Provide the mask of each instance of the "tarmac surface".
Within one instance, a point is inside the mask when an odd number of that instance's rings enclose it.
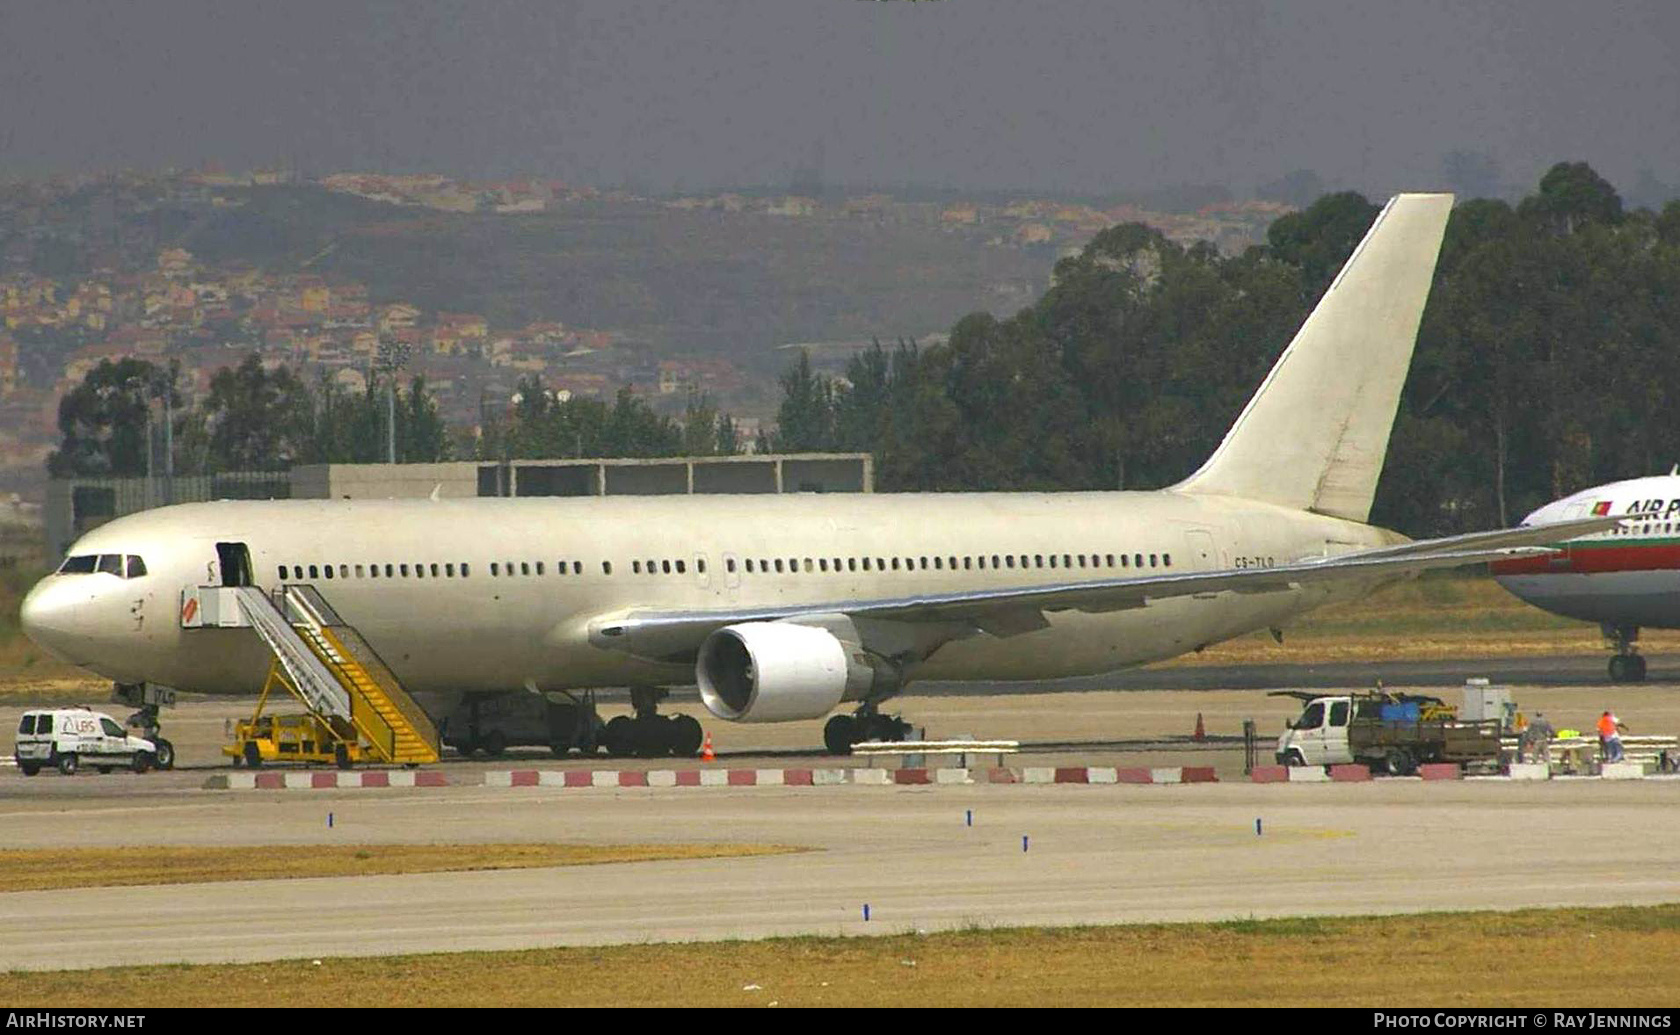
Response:
[[[1263,753],[1298,703],[1245,689],[1017,692],[908,695],[900,707],[931,736],[1015,737],[1025,746],[1015,765],[1215,765],[1225,783],[1206,785],[572,789],[467,787],[293,792],[199,790],[216,768],[226,722],[249,711],[250,700],[195,700],[164,717],[186,768],[166,773],[26,777],[0,768],[0,814],[7,846],[273,845],[554,841],[583,843],[758,842],[807,847],[798,855],[505,871],[0,893],[0,967],[80,968],[130,963],[227,961],[800,934],[894,933],[971,925],[1078,924],[1680,901],[1680,826],[1673,822],[1680,781],[1508,783],[1495,781],[1253,785],[1242,782],[1241,720],[1256,721]],[[1590,684],[1512,686],[1520,708],[1584,730],[1609,706],[1637,733],[1680,733],[1680,686],[1660,683],[1615,688]],[[707,721],[723,766],[815,764],[821,723],[752,726]],[[445,769],[672,767],[672,761],[554,760],[543,750],[492,761],[445,761]],[[1222,681],[1189,667],[1109,677],[1110,687],[1137,676],[1208,686]],[[1469,662],[1430,690],[1453,702],[1464,677],[1501,673]],[[1370,669],[1316,688],[1371,685]],[[1212,743],[1188,740],[1199,712]],[[0,719],[11,730],[22,707],[6,705]],[[679,699],[673,710],[704,714]],[[121,719],[122,709],[88,701]]]

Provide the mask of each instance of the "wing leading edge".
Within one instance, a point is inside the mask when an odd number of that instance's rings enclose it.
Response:
[[[691,660],[705,638],[720,627],[746,622],[798,621],[842,615],[855,620],[937,625],[1007,637],[1045,627],[1045,612],[1063,611],[1107,612],[1147,606],[1151,601],[1223,592],[1268,593],[1332,581],[1405,577],[1419,572],[1547,553],[1555,544],[1615,527],[1623,518],[1601,517],[1416,541],[1266,567],[1109,578],[1014,587],[928,593],[892,598],[839,600],[775,607],[659,611],[635,609],[591,620],[587,630],[593,645],[668,663]]]

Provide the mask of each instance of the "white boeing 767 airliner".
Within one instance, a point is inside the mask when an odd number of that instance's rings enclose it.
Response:
[[[21,610],[27,635],[57,655],[117,681],[220,693],[258,691],[270,656],[250,629],[183,629],[182,605],[197,586],[312,584],[435,716],[465,693],[631,686],[651,726],[656,687],[697,683],[705,706],[720,719],[762,722],[819,718],[852,701],[856,712],[831,718],[824,739],[837,751],[864,737],[898,737],[903,726],[877,709],[912,680],[1030,680],[1098,673],[1169,657],[1254,630],[1280,626],[1307,610],[1429,569],[1520,556],[1615,523],[1596,519],[1415,542],[1366,522],[1453,197],[1446,194],[1403,194],[1391,200],[1211,457],[1187,480],[1161,491],[1123,492],[539,498],[436,500],[220,502],[167,507],[115,520],[80,538],[59,570],[32,589]]]

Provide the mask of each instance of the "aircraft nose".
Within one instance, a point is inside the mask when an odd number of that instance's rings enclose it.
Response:
[[[50,576],[35,585],[27,595],[20,608],[20,624],[26,635],[39,646],[64,659],[70,660],[66,648],[76,638],[78,605],[72,589]]]

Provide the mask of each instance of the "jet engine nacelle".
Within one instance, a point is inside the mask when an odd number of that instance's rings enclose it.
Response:
[[[876,670],[862,649],[819,627],[779,622],[749,622],[724,627],[712,633],[701,646],[695,671],[704,705],[718,718],[746,722],[771,722],[821,718],[846,699],[861,699],[876,682]]]

